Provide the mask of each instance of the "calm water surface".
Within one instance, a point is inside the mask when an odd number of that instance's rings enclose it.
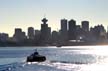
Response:
[[[66,47],[59,48],[53,47],[1,47],[0,50],[0,71],[108,71],[108,46],[70,46]],[[45,55],[47,59],[45,62],[39,63],[34,63],[30,64],[26,62],[26,57],[32,53],[33,53],[36,48],[41,55]]]

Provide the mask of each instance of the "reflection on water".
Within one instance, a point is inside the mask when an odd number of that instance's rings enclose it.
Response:
[[[35,51],[33,50],[36,49],[31,47],[27,48],[1,48],[0,51],[0,71],[2,70],[9,69],[7,68],[11,69],[8,71],[108,71],[108,46],[67,46],[69,47],[55,48],[56,47],[50,48],[51,47],[47,48],[37,48],[37,49],[41,55],[45,55],[47,59],[47,61],[40,63],[29,64],[24,61],[26,61],[26,57],[31,54],[31,53]]]

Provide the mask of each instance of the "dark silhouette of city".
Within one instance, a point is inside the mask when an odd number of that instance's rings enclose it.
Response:
[[[108,33],[105,29],[103,25],[98,25],[90,28],[89,25],[89,21],[83,21],[82,20],[81,25],[76,25],[76,20],[72,19],[68,21],[67,19],[61,19],[61,27],[59,31],[52,31],[51,33],[51,27],[48,27],[48,23],[47,25],[48,20],[45,18],[42,19],[41,30],[36,30],[32,27],[28,27],[28,32],[26,36],[26,33],[20,28],[15,28],[15,33],[14,31],[13,37],[9,37],[7,33],[0,33],[0,46],[55,46],[59,45],[64,46],[70,46],[87,45],[95,45],[108,44]]]

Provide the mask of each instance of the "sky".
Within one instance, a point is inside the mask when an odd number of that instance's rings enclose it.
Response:
[[[81,21],[82,21],[86,20],[90,22],[90,27],[93,26],[100,24],[104,25],[106,29],[108,25],[108,0],[0,0],[0,32],[2,33],[4,32],[9,34],[9,36],[13,36],[15,27],[16,28],[20,28],[27,33],[27,28],[29,27],[33,27],[40,30],[40,26],[42,22],[41,21],[43,17],[46,17],[48,20],[49,27],[53,28],[52,29],[52,30],[56,30],[60,29],[60,20],[65,18],[69,20],[72,19],[76,20],[77,24],[81,25]]]

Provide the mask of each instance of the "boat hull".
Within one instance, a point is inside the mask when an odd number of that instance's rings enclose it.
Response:
[[[43,62],[47,59],[46,58],[45,56],[33,56],[35,57],[31,56],[28,56],[26,61],[29,62]]]

